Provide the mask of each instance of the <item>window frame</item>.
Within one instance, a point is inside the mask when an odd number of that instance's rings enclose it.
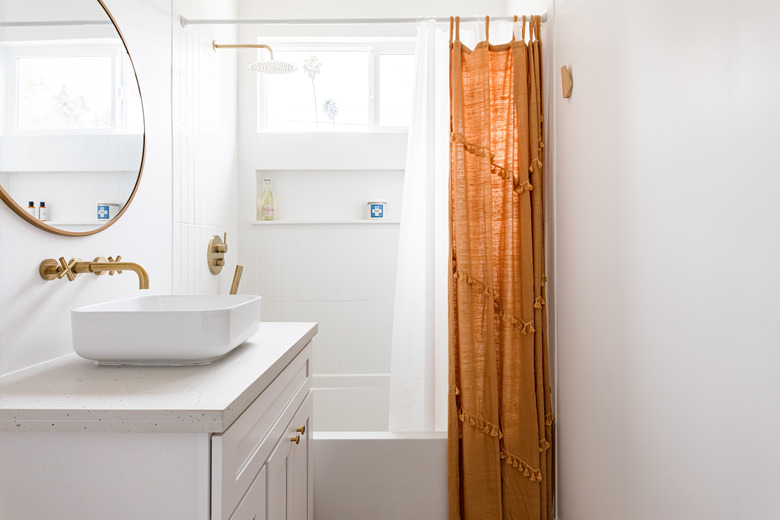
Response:
[[[129,88],[137,88],[135,75],[128,72],[129,59],[121,42],[113,39],[90,38],[84,39],[18,41],[5,43],[0,48],[4,49],[2,58],[5,62],[5,87],[7,94],[5,135],[30,136],[61,135],[104,135],[129,134],[127,113],[128,100],[125,94]],[[111,60],[111,88],[113,94],[111,98],[110,123],[108,127],[96,128],[19,129],[19,60],[41,58],[83,58],[106,57]]]
[[[379,124],[381,103],[380,80],[380,55],[407,55],[414,56],[415,38],[407,36],[399,37],[276,37],[258,38],[258,43],[270,45],[276,54],[288,51],[303,52],[310,51],[314,53],[318,51],[322,52],[348,50],[368,52],[369,59],[367,85],[369,91],[368,124],[366,130],[335,130],[325,127],[315,130],[308,129],[294,130],[268,130],[267,112],[268,100],[267,80],[264,74],[257,74],[257,118],[256,125],[258,134],[316,134],[329,133],[333,134],[402,133],[408,132],[408,126],[384,126]],[[259,49],[257,55],[259,59],[267,59],[267,50]]]

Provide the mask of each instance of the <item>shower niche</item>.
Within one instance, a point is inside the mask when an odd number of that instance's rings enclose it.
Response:
[[[404,170],[384,169],[347,169],[326,170],[316,169],[291,169],[257,170],[255,174],[255,195],[261,195],[264,188],[262,180],[269,177],[274,197],[275,220],[268,221],[256,220],[255,205],[251,207],[252,219],[256,225],[313,224],[399,224],[401,215],[401,205]],[[366,202],[374,200],[387,200],[385,219],[372,221],[366,218]]]

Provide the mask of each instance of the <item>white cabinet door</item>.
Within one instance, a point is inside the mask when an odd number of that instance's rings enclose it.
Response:
[[[310,442],[312,422],[312,395],[310,391],[287,427],[286,432],[274,449],[266,464],[268,472],[267,502],[268,506],[268,520],[313,520],[313,477],[312,464],[313,460],[312,443]]]
[[[293,474],[291,491],[293,507],[291,520],[313,520],[313,472],[312,468],[313,456],[311,439],[312,431],[312,393],[310,392],[293,418],[292,425],[295,435],[300,435],[300,440],[298,444],[292,443],[292,468]]]
[[[293,488],[292,480],[294,475],[292,465],[291,451],[294,443],[291,439],[290,431],[295,430],[290,425],[272,452],[266,464],[268,481],[267,490],[267,509],[268,515],[267,520],[291,520],[293,511],[292,504],[293,496],[289,491]]]
[[[263,467],[245,495],[237,508],[231,516],[229,520],[266,520],[266,467]]]

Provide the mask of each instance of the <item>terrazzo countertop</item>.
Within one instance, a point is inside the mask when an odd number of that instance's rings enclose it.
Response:
[[[181,367],[100,366],[73,353],[10,375],[0,378],[0,432],[135,432],[219,433],[227,429],[246,408],[305,347],[317,332],[317,323],[286,323],[261,323],[257,334],[227,355],[208,365]]]

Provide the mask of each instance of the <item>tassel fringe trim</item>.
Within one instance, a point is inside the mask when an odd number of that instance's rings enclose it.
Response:
[[[532,191],[533,187],[531,183],[527,181],[522,182],[514,172],[506,168],[495,163],[495,154],[491,152],[489,148],[473,144],[468,142],[463,134],[457,133],[452,133],[450,137],[450,141],[463,147],[466,152],[479,157],[489,157],[491,173],[507,181],[512,183],[513,189],[516,193],[521,194],[527,191]],[[541,169],[542,165],[540,159],[535,159],[531,164],[529,168],[529,172],[533,172],[535,162]]]
[[[460,280],[464,281],[468,284],[492,299],[494,303],[494,310],[503,322],[508,323],[520,330],[521,334],[525,335],[529,333],[535,333],[535,329],[533,320],[526,322],[505,310],[497,298],[495,289],[488,286],[483,282],[475,278],[468,274],[461,271],[456,268],[453,273],[454,280]]]
[[[521,459],[513,455],[504,449],[502,448],[500,452],[500,458],[507,464],[515,468],[528,478],[533,482],[542,482],[542,472],[538,469],[531,466]]]
[[[545,418],[545,425],[548,426],[552,426],[554,421],[554,416],[552,413],[548,413]]]
[[[534,308],[539,309],[541,309],[544,304],[546,303],[544,299],[540,296],[537,296],[534,302]]]
[[[478,417],[465,413],[461,407],[458,412],[459,420],[465,424],[469,424],[469,425],[491,437],[503,438],[503,434],[498,426],[488,422]]]
[[[461,423],[467,424],[479,431],[493,438],[502,439],[504,435],[499,426],[484,420],[482,418],[465,413],[462,408],[458,408],[458,417]],[[531,466],[526,462],[510,453],[505,449],[501,447],[500,454],[500,459],[506,463],[519,471],[533,482],[540,482],[542,479],[542,474],[540,470]],[[545,439],[539,440],[539,452],[542,453],[551,448],[551,443]],[[460,395],[460,389],[456,385],[454,388],[456,395]],[[546,417],[552,417],[551,413]]]

